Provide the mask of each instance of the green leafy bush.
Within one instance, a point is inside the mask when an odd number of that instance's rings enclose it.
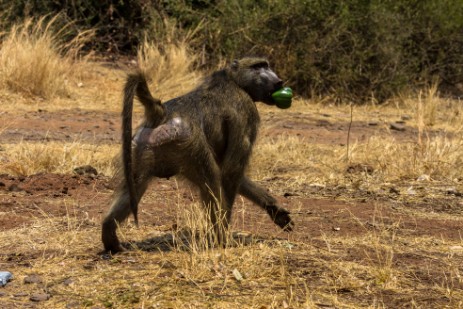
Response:
[[[60,12],[69,20],[74,20],[77,29],[97,28],[97,40],[91,48],[105,52],[109,51],[134,53],[139,43],[146,38],[158,42],[187,39],[201,60],[198,64],[208,68],[213,68],[227,60],[249,54],[268,56],[278,71],[299,94],[311,96],[316,95],[330,95],[340,100],[363,101],[373,99],[381,102],[403,91],[426,85],[437,79],[452,84],[463,83],[463,2],[459,0],[264,0],[112,0],[100,1],[80,0],[70,1],[58,0],[41,2],[22,0],[14,1],[0,0],[0,8],[5,12],[3,20],[7,24],[31,14],[51,14]]]

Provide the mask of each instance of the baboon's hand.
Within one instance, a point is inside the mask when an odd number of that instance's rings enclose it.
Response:
[[[280,207],[273,205],[275,206],[267,207],[267,211],[270,216],[274,222],[276,224],[286,232],[289,232],[293,230],[294,224],[290,216],[290,212],[283,208],[278,208]]]

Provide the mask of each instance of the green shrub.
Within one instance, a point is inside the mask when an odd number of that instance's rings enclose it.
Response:
[[[423,86],[437,79],[452,84],[463,83],[463,1],[459,0],[255,0],[117,0],[95,1],[86,0],[41,2],[24,0],[12,1],[0,0],[0,8],[4,13],[3,24],[9,24],[30,14],[50,14],[61,12],[69,20],[74,20],[77,30],[96,28],[98,38],[91,48],[104,52],[135,53],[137,47],[145,38],[160,43],[178,39],[182,41],[186,38],[201,60],[199,64],[211,69],[227,60],[249,54],[268,56],[277,70],[299,94],[311,96],[316,95],[330,95],[340,100],[360,101],[374,99],[381,102],[403,91]]]

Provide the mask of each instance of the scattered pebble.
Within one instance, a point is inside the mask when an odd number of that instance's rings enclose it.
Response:
[[[11,192],[18,192],[22,191],[22,190],[17,184],[13,184],[7,189]]]
[[[407,190],[407,194],[412,195],[416,195],[416,192],[413,187],[409,187]]]
[[[291,192],[285,192],[283,196],[285,197],[298,196],[299,196],[299,194]]]
[[[449,247],[449,249],[450,251],[454,251],[463,252],[463,246],[455,245],[457,246],[453,246]]]
[[[395,123],[391,123],[390,125],[390,129],[398,131],[405,131],[405,126],[401,124]]]
[[[73,172],[79,175],[88,175],[86,174],[94,175],[98,175],[96,168],[95,168],[90,165],[86,165],[82,166],[74,168]]]
[[[235,268],[232,272],[234,276],[237,281],[242,281],[243,279],[243,277],[239,271]]]
[[[50,295],[45,293],[35,293],[37,294],[32,294],[29,299],[32,301],[36,302],[45,301],[49,299],[50,297]]]
[[[417,181],[430,181],[430,176],[425,174],[421,175],[417,178]]]
[[[30,284],[34,283],[36,284],[43,283],[43,281],[41,277],[37,275],[33,274],[33,275],[26,276],[24,279],[24,283],[26,284]]]
[[[308,185],[309,187],[317,189],[324,189],[326,186],[324,184],[316,183],[312,183]]]
[[[10,280],[14,277],[13,276],[10,272],[6,271],[0,271],[0,286],[5,286],[9,280]]]
[[[463,194],[460,192],[454,187],[449,187],[451,188],[447,188],[446,193],[452,195],[458,196],[459,197],[463,196]]]
[[[346,172],[351,174],[360,173],[366,173],[370,175],[374,172],[374,168],[370,165],[366,164],[352,164],[347,167]]]
[[[316,126],[320,126],[322,127],[329,126],[333,125],[328,121],[323,119],[319,120],[316,121]]]
[[[410,115],[406,114],[405,114],[401,116],[401,119],[404,121],[411,120],[412,118]]]

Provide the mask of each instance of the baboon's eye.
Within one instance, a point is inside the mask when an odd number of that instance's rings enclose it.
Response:
[[[256,63],[252,65],[251,64],[251,68],[256,70],[259,69],[263,68],[266,69],[269,67],[267,62],[258,62],[260,63]]]

